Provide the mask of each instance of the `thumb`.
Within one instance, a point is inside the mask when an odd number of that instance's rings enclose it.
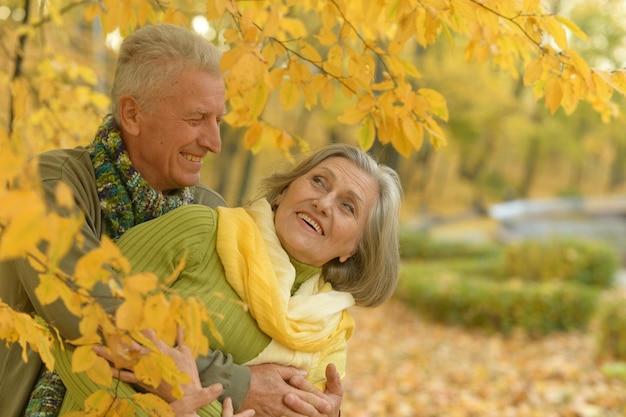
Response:
[[[326,388],[325,392],[333,394],[343,396],[343,388],[340,375],[337,370],[335,365],[331,363],[327,366],[325,374],[326,374]]]

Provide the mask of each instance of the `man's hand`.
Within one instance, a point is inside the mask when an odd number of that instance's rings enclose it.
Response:
[[[305,416],[314,417],[325,416],[334,409],[332,405],[322,393],[305,380],[305,373],[295,368],[273,364],[251,365],[252,377],[249,391],[240,409],[254,409],[256,412],[255,416],[268,417],[301,417]],[[288,408],[284,399],[289,396],[297,397],[297,409]],[[288,382],[295,378],[307,389],[303,390],[296,386],[292,386]],[[341,396],[344,391],[341,387]],[[304,410],[304,414],[298,410]],[[313,390],[317,391],[317,395]],[[299,404],[303,402],[307,404]]]
[[[329,364],[326,369],[326,389],[323,393],[303,377],[299,375],[293,376],[289,381],[292,386],[300,389],[298,394],[289,393],[284,397],[285,404],[292,410],[300,415],[311,417],[338,417],[340,414],[340,407],[344,391],[339,374],[333,364]],[[321,409],[318,405],[324,402],[329,404],[330,408]],[[316,401],[311,401],[311,396],[315,397]],[[305,396],[300,394],[304,392],[308,394]]]

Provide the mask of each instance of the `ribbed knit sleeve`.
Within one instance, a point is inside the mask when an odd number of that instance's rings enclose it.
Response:
[[[200,298],[212,315],[213,322],[224,342],[224,346],[211,334],[207,325],[205,332],[209,338],[210,348],[221,350],[232,355],[235,363],[244,363],[256,355],[269,344],[270,338],[259,330],[256,323],[226,280],[223,268],[216,253],[215,246],[217,213],[212,209],[199,205],[190,205],[178,208],[158,218],[135,227],[125,234],[118,242],[119,247],[131,263],[134,272],[153,272],[162,279],[169,277],[186,253],[187,257],[185,266],[171,288],[186,296],[194,296]]]

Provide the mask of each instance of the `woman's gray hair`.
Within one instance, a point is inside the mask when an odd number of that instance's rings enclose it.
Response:
[[[272,207],[276,206],[279,196],[293,181],[301,177],[323,161],[332,157],[346,158],[371,177],[378,186],[378,198],[367,219],[363,235],[356,253],[342,264],[337,258],[323,266],[323,275],[325,280],[331,283],[336,290],[349,292],[354,296],[357,306],[373,307],[381,304],[392,296],[397,285],[400,258],[398,234],[400,209],[402,198],[402,189],[398,175],[394,170],[375,161],[370,155],[356,147],[344,144],[331,144],[312,153],[287,172],[273,174],[263,180],[261,184],[264,196]]]
[[[111,110],[116,122],[120,124],[119,101],[121,97],[126,95],[134,97],[145,110],[151,111],[157,100],[165,94],[171,86],[171,82],[187,68],[196,68],[221,77],[220,65],[221,51],[209,41],[198,34],[185,28],[169,24],[159,24],[146,26],[129,35],[123,42],[120,49],[111,94]]]

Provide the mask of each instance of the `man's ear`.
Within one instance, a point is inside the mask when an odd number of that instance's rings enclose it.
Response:
[[[138,117],[140,108],[139,104],[135,98],[131,96],[121,96],[119,104],[120,119],[122,131],[134,136],[138,136],[140,132]]]

